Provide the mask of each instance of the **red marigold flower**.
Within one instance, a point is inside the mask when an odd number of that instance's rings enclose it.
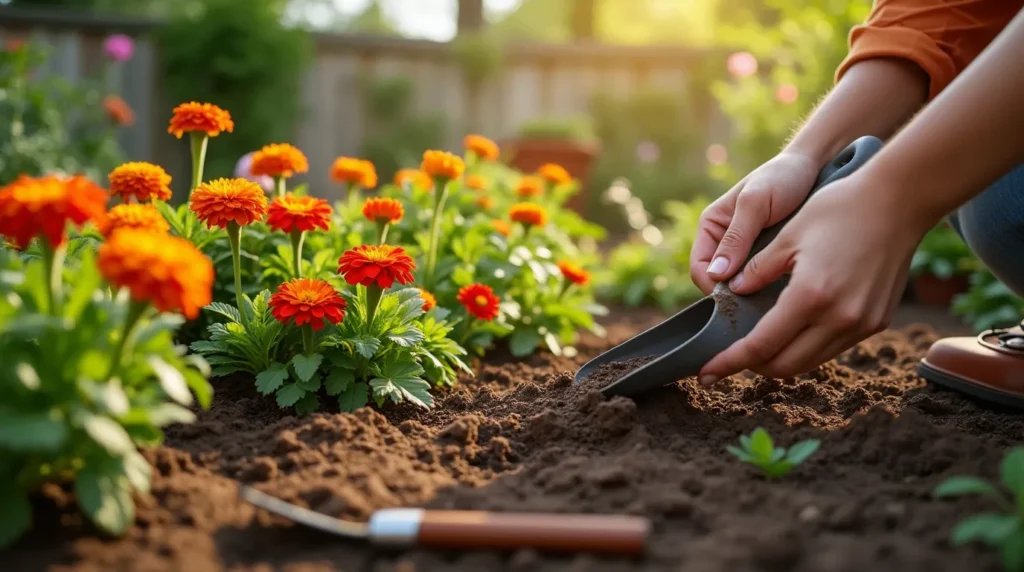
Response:
[[[471,134],[465,136],[463,142],[464,147],[467,151],[471,151],[481,159],[492,161],[499,159],[500,151],[498,145],[492,140],[486,137],[479,135]]]
[[[417,169],[401,169],[395,174],[394,181],[395,186],[403,187],[407,182],[414,187],[424,190],[431,190],[433,187],[433,182],[429,175]]]
[[[547,212],[542,206],[532,203],[517,203],[510,208],[509,216],[511,220],[529,226],[543,226],[547,224],[548,216]]]
[[[116,230],[128,228],[146,230],[157,233],[167,233],[171,227],[153,204],[124,203],[113,206],[99,225],[99,228],[102,234],[108,237]]]
[[[460,289],[457,296],[457,300],[465,307],[470,314],[481,320],[490,321],[498,317],[500,300],[494,293],[490,287],[482,284],[474,283]]]
[[[314,332],[322,329],[326,321],[336,325],[344,319],[347,302],[328,282],[319,279],[301,278],[282,283],[271,297],[268,304],[275,319],[285,324],[293,320],[296,326],[311,325]]]
[[[55,248],[63,244],[66,237],[65,231],[69,222],[78,227],[88,221],[100,222],[105,218],[106,206],[109,196],[106,191],[83,176],[66,178],[51,175],[37,178],[22,175],[12,183],[0,189],[0,235],[6,236],[13,244],[22,249],[26,248],[34,237],[44,237],[51,246]]]
[[[404,215],[404,210],[402,204],[397,199],[373,197],[366,199],[362,211],[364,217],[373,222],[396,223],[400,221]]]
[[[309,231],[318,228],[325,230],[329,228],[333,210],[326,200],[310,196],[298,196],[288,192],[284,197],[279,197],[275,199],[268,209],[267,223],[272,229],[288,233],[294,230]]]
[[[377,174],[373,163],[369,161],[355,158],[345,157],[338,157],[332,165],[330,175],[333,180],[339,183],[355,185],[367,189],[371,189],[377,186],[378,180]]]
[[[589,282],[591,277],[590,273],[578,265],[566,260],[562,260],[557,265],[564,277],[571,282],[578,285],[585,285]]]
[[[481,176],[477,175],[470,175],[465,178],[465,186],[470,189],[476,191],[481,191],[485,190],[487,186],[487,182],[485,178]]]
[[[120,97],[115,95],[109,95],[104,98],[103,103],[105,111],[112,122],[121,126],[130,126],[134,124],[135,118],[134,113],[130,106]]]
[[[145,162],[128,162],[117,167],[109,173],[108,178],[112,194],[119,197],[122,201],[127,202],[133,197],[140,202],[145,202],[153,200],[169,200],[173,194],[170,186],[172,179],[161,166]]]
[[[216,137],[222,132],[233,132],[234,125],[229,112],[215,105],[208,103],[189,102],[181,104],[174,108],[168,131],[180,139],[185,132],[205,132],[208,137]]]
[[[421,288],[419,288],[420,296],[423,301],[422,309],[424,312],[428,312],[436,306],[436,300],[435,296],[431,293]]]
[[[492,225],[495,231],[507,237],[511,234],[512,229],[510,224],[503,220],[497,219],[492,220]]]
[[[435,150],[427,150],[424,153],[420,169],[433,178],[440,178],[450,180],[455,180],[462,176],[465,169],[465,162],[458,156],[448,152]]]
[[[403,248],[383,244],[381,245],[361,245],[347,251],[340,258],[338,272],[343,275],[348,284],[352,285],[359,284],[365,286],[375,284],[384,289],[391,287],[395,281],[404,285],[413,282],[414,278],[412,272],[416,268],[415,263]]]
[[[546,163],[539,168],[537,172],[538,175],[547,181],[555,185],[558,185],[571,182],[572,178],[566,169],[560,165],[553,163]]]
[[[530,198],[538,196],[542,194],[544,189],[544,181],[538,177],[532,176],[524,176],[519,181],[516,188],[516,194],[521,198]]]
[[[268,208],[265,193],[257,183],[244,179],[227,179],[223,178],[201,184],[192,192],[190,208],[200,220],[206,222],[209,228],[217,227],[226,228],[231,221],[243,226],[262,219],[267,213]]]
[[[255,177],[264,176],[290,178],[295,174],[308,172],[309,167],[307,158],[299,149],[289,144],[269,144],[253,154],[250,170],[250,174]]]

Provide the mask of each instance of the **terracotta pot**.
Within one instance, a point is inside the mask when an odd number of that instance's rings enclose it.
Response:
[[[587,202],[587,177],[599,150],[597,145],[579,143],[567,140],[551,139],[516,139],[502,143],[509,153],[509,165],[516,169],[530,174],[546,163],[557,163],[566,169],[572,177],[579,181],[580,191],[568,200],[567,207],[582,214]]]
[[[969,281],[966,275],[956,275],[949,278],[940,278],[931,274],[923,274],[914,277],[912,284],[916,299],[923,304],[934,306],[948,307],[956,295],[966,292],[969,288]]]

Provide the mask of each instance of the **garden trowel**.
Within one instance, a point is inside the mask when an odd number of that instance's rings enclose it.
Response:
[[[639,358],[649,358],[653,360],[600,389],[605,396],[633,396],[698,374],[704,365],[716,355],[750,333],[764,314],[774,306],[789,277],[784,277],[753,294],[741,296],[734,294],[725,282],[718,284],[712,294],[700,300],[658,325],[601,354],[584,365],[575,376],[575,382],[580,383],[604,365]],[[865,136],[855,141],[843,150],[822,169],[808,197],[833,182],[849,175],[862,166],[882,148],[882,142],[875,137]],[[773,240],[795,212],[778,223],[762,231],[755,241],[746,262]]]

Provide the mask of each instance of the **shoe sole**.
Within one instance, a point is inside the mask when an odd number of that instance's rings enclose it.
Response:
[[[982,400],[1020,410],[1024,410],[1024,395],[1013,394],[993,389],[956,377],[932,367],[922,361],[917,368],[919,374],[928,381]]]

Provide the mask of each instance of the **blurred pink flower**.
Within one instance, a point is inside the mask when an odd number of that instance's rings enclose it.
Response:
[[[636,152],[637,157],[641,162],[649,164],[657,162],[660,157],[660,148],[654,141],[642,141],[637,145]]]
[[[249,152],[237,161],[234,174],[235,178],[242,178],[259,184],[265,192],[271,192],[274,188],[274,182],[272,178],[268,176],[255,176],[251,174],[251,166],[253,157],[256,152]]]
[[[134,51],[134,41],[131,37],[121,34],[115,34],[107,37],[104,43],[104,51],[108,57],[115,61],[122,62],[129,60],[132,56]]]
[[[799,95],[799,89],[794,85],[790,83],[783,83],[778,86],[775,93],[775,96],[778,101],[785,104],[790,104],[795,102]]]
[[[758,69],[758,63],[756,57],[748,52],[737,52],[730,55],[727,60],[727,70],[733,76],[739,78],[746,77],[755,74]]]
[[[709,163],[716,165],[724,164],[728,159],[728,152],[725,146],[716,143],[709,146],[706,151],[706,158]]]

